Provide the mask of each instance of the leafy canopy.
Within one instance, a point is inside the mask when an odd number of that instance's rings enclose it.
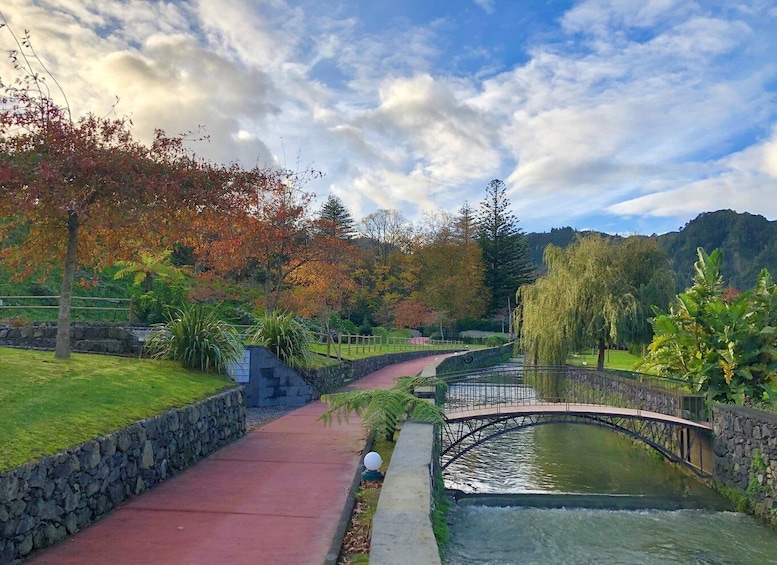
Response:
[[[714,400],[730,403],[742,404],[749,400],[760,401],[773,401],[776,395],[772,385],[777,369],[777,288],[767,270],[762,270],[753,289],[736,296],[725,295],[721,273],[723,252],[718,248],[708,255],[702,248],[698,248],[693,285],[684,292],[677,295],[676,303],[665,313],[658,311],[652,322],[655,334],[641,368],[655,368],[662,373],[684,380],[691,390],[711,393]]]

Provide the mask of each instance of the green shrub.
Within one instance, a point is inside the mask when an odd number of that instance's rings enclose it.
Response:
[[[275,311],[266,314],[260,318],[249,332],[248,338],[249,342],[264,346],[290,367],[308,365],[311,360],[310,346],[316,341],[313,333],[303,322],[286,312]]]
[[[485,345],[488,347],[498,347],[506,344],[509,340],[502,336],[497,335],[493,335],[486,338]]]
[[[244,346],[237,331],[227,323],[216,318],[214,310],[207,310],[201,305],[185,305],[170,316],[168,323],[156,325],[157,329],[146,342],[145,349],[153,358],[174,360],[180,362],[184,368],[197,369],[207,372],[225,374],[229,364],[243,356]]]

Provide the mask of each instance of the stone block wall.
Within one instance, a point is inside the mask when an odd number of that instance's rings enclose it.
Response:
[[[272,353],[267,348],[260,346],[251,346],[247,347],[249,353],[248,366],[248,382],[244,383],[246,398],[246,407],[293,406],[300,406],[312,401],[314,396],[311,386],[293,369],[284,364]]]
[[[445,359],[438,365],[436,371],[438,376],[443,376],[448,373],[471,370],[489,367],[506,362],[510,359],[514,351],[512,342],[503,346],[481,349],[476,349],[454,356]]]
[[[0,563],[12,563],[33,551],[53,544],[89,525],[126,500],[177,474],[245,433],[245,408],[242,388],[236,388],[187,407],[173,410],[43,459],[0,473]]]
[[[683,411],[683,398],[690,398],[680,390],[673,390],[653,385],[649,382],[643,382],[589,369],[579,369],[568,366],[566,375],[569,385],[566,392],[568,401],[578,401],[585,402],[595,390],[606,398],[608,394],[613,396],[617,405],[677,416],[690,419],[691,415]],[[579,392],[581,398],[575,398],[575,392]]]
[[[394,353],[351,361],[346,361],[338,365],[325,367],[314,370],[307,370],[300,373],[313,388],[317,396],[334,392],[343,386],[390,365],[430,356],[454,353],[451,349],[443,350],[428,349],[430,350],[418,350]]]
[[[134,355],[140,352],[141,344],[137,337],[129,330],[114,324],[89,324],[73,323],[71,327],[71,350],[79,352],[106,353],[124,355]],[[36,323],[32,325],[19,327],[5,326],[0,327],[0,345],[30,349],[42,349],[51,350],[55,349],[57,328],[56,323]]]
[[[777,496],[777,415],[741,406],[719,405],[715,407],[714,428],[714,483],[732,489],[747,497],[755,514],[777,527],[777,504],[774,500]]]

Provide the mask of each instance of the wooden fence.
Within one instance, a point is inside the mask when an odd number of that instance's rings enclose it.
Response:
[[[113,312],[114,321],[133,321],[132,299],[126,298],[94,297],[88,297],[72,296],[71,309],[75,312]],[[59,296],[0,296],[0,318],[4,312],[11,313],[33,310],[59,310]],[[122,312],[121,320],[115,318]]]
[[[376,335],[337,334],[337,339],[333,339],[333,344],[340,352],[348,355],[361,353],[386,352],[396,352],[429,349],[459,349],[464,346],[462,340],[437,340]],[[326,339],[325,334],[319,334],[321,339]]]

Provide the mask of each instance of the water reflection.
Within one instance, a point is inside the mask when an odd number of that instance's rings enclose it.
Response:
[[[704,510],[648,510],[632,511],[571,508],[492,507],[479,505],[476,498],[476,504],[453,504],[450,516],[451,540],[446,555],[449,565],[480,564],[641,564],[747,565],[777,564],[777,533],[752,517],[742,514]],[[719,502],[720,496],[697,480],[664,460],[651,450],[612,430],[586,425],[556,423],[536,426],[504,434],[473,449],[448,466],[445,473],[445,487],[470,493],[489,494],[524,493],[567,493],[644,496],[670,499],[694,497],[713,506]],[[463,401],[452,387],[450,397],[455,401]],[[528,392],[522,387],[513,392],[523,397]]]
[[[446,486],[470,493],[512,493],[535,492],[562,493],[590,493],[674,496],[692,494],[697,495],[710,491],[703,484],[668,464],[650,450],[637,446],[628,438],[610,430],[581,424],[548,424],[515,431],[493,439],[475,448],[450,465],[446,471]]]

